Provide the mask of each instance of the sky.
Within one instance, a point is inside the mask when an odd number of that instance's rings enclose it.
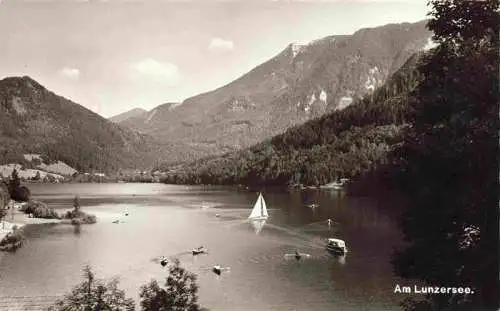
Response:
[[[148,110],[167,102],[181,102],[187,98],[223,86],[279,53],[293,42],[306,42],[331,35],[351,34],[360,28],[380,26],[390,23],[415,22],[425,19],[428,11],[426,0],[250,0],[19,0],[0,0],[0,79],[11,76],[30,76],[55,93],[65,97],[105,117],[110,117],[134,108],[142,108]]]

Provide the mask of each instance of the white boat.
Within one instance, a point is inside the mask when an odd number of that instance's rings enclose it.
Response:
[[[253,221],[258,220],[265,220],[268,218],[268,214],[266,204],[264,199],[261,193],[259,193],[259,197],[255,203],[250,215],[248,218],[249,219]]]
[[[320,188],[325,189],[333,189],[340,190],[344,188],[344,186],[346,183],[347,182],[346,179],[341,179],[340,182],[336,182],[336,181],[320,186]]]
[[[334,254],[338,254],[342,255],[348,252],[345,241],[344,241],[340,239],[333,238],[329,238],[327,242],[326,248],[327,250],[328,251]]]

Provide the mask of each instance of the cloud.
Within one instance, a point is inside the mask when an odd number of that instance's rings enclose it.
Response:
[[[178,82],[180,75],[178,67],[175,64],[166,62],[160,62],[155,60],[151,58],[146,58],[134,64],[133,67],[136,73],[138,73],[144,76],[148,76],[153,78],[158,79],[162,82],[170,85],[174,85]]]
[[[64,77],[76,80],[79,78],[80,74],[80,70],[76,68],[64,67],[58,71],[59,75],[63,76]]]
[[[226,51],[233,50],[234,46],[234,44],[233,42],[229,40],[225,40],[220,38],[212,38],[208,48],[211,51]]]

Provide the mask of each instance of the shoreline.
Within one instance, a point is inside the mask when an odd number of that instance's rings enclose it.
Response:
[[[20,228],[21,230],[26,226],[30,225],[53,224],[58,224],[62,222],[62,220],[58,219],[32,218],[23,212],[17,210],[24,204],[11,201],[9,204],[10,206],[8,214],[5,217],[0,223],[0,242],[3,241],[6,236],[14,232],[13,227],[17,226],[18,231]],[[0,254],[4,252],[0,251]],[[14,211],[11,210],[14,209]]]

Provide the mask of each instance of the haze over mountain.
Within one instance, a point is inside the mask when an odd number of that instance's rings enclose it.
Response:
[[[147,110],[140,108],[135,108],[131,110],[109,118],[112,122],[119,123],[129,119],[132,118],[145,116],[147,114]]]
[[[119,123],[153,136],[162,141],[180,142],[199,147],[202,146],[211,151],[205,155],[216,154],[250,146],[274,135],[281,133],[288,128],[329,112],[343,109],[355,101],[372,92],[381,85],[416,52],[423,50],[429,43],[431,33],[425,28],[425,20],[417,23],[392,24],[369,29],[362,29],[351,35],[331,36],[305,44],[290,44],[279,54],[232,82],[218,89],[186,99],[181,105],[165,104],[153,109],[146,115],[125,119]]]

